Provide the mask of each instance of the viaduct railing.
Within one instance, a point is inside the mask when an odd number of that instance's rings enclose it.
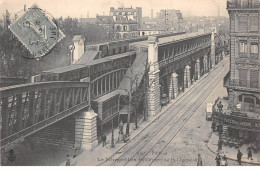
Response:
[[[89,91],[89,83],[83,82],[43,82],[37,83],[24,84],[0,88],[0,102],[1,124],[1,148],[20,140],[27,136],[60,120],[75,113],[88,107],[90,102],[89,100],[90,96]]]
[[[179,60],[192,54],[199,51],[204,49],[210,47],[211,44],[209,43],[202,45],[198,47],[194,48],[180,54],[178,54],[173,57],[172,57],[159,61],[159,68],[161,68],[165,67],[165,66],[170,64],[174,62],[175,61]]]

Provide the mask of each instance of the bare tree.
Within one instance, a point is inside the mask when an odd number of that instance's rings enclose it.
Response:
[[[128,112],[127,121],[126,134],[127,138],[130,134],[129,133],[130,125],[131,111],[134,110],[135,123],[135,127],[137,130],[138,126],[138,122],[137,111],[140,106],[141,101],[142,103],[142,109],[144,120],[145,122],[147,119],[147,99],[148,93],[147,91],[153,83],[155,81],[153,81],[149,83],[148,74],[150,66],[149,62],[148,64],[148,59],[146,59],[142,64],[143,71],[142,69],[142,71],[137,73],[137,70],[133,64],[128,68],[128,73],[126,73],[125,77],[129,79],[129,89],[122,89],[125,90],[128,94],[128,98],[123,97],[126,103],[127,101],[128,107]]]

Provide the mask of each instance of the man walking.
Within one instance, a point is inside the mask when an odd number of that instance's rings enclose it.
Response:
[[[227,158],[225,154],[222,158],[222,162],[223,162],[222,166],[227,166],[228,165],[227,162]]]
[[[243,155],[242,151],[241,153],[239,149],[237,155],[237,160],[239,164],[240,166],[241,164],[241,160]]]
[[[106,144],[106,135],[103,134],[102,136],[103,148]]]
[[[201,154],[198,154],[197,166],[203,166],[203,164]]]
[[[253,160],[252,155],[252,151],[253,150],[249,149],[248,154],[248,160],[250,157],[252,161]]]
[[[216,161],[216,165],[219,166],[220,166],[221,158],[218,152],[217,155],[215,159]]]
[[[70,166],[71,164],[71,159],[70,155],[67,154],[66,166]]]

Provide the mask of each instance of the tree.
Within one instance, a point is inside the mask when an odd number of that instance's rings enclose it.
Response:
[[[144,120],[145,122],[147,119],[147,89],[152,85],[154,81],[150,82],[149,84],[148,75],[150,65],[147,58],[142,62],[142,66],[141,69],[143,69],[143,71],[138,71],[135,67],[135,62],[129,67],[125,75],[126,79],[127,77],[129,81],[129,89],[124,89],[128,94],[128,98],[124,97],[125,102],[127,102],[128,106],[128,115],[127,119],[126,136],[130,136],[129,135],[131,112],[132,108],[134,110],[135,118],[135,128],[138,128],[137,114],[137,110],[141,108],[143,110]],[[140,63],[138,60],[136,63]],[[147,56],[143,56],[143,58],[145,57]],[[138,66],[139,68],[140,69],[140,66]]]

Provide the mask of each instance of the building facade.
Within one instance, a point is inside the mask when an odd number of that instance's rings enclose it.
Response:
[[[181,14],[180,10],[168,9],[164,9],[166,10],[160,10],[159,14],[158,12],[157,15],[157,26],[161,29],[163,29],[167,31],[167,32],[176,31],[174,32],[179,32],[183,31],[183,21],[182,12]]]
[[[127,22],[128,21],[138,22],[136,23],[138,23],[138,27],[140,27],[142,22],[142,8],[140,7],[136,7],[136,9],[135,9],[131,7],[129,8],[121,7],[117,9],[116,10],[113,6],[112,8],[111,6],[109,15],[112,16],[116,16],[116,17],[120,16],[125,18]]]
[[[228,131],[223,133],[223,140],[230,138],[236,138],[238,143],[251,143],[259,147],[260,143],[260,77],[259,73],[260,69],[259,43],[260,39],[259,25],[260,21],[260,0],[233,0],[227,2],[227,8],[230,18],[230,37],[231,41],[230,46],[231,46],[230,57],[230,70],[224,79],[224,85],[227,89],[229,97],[224,100],[219,100],[217,104],[222,104],[224,109],[215,107],[215,118],[223,126],[223,130]]]
[[[121,16],[98,16],[97,14],[97,24],[98,24],[104,27],[104,29],[106,29],[108,35],[111,40],[126,39],[128,39],[138,37],[139,33],[137,29],[138,29],[138,24],[136,21],[128,20],[125,17]]]

